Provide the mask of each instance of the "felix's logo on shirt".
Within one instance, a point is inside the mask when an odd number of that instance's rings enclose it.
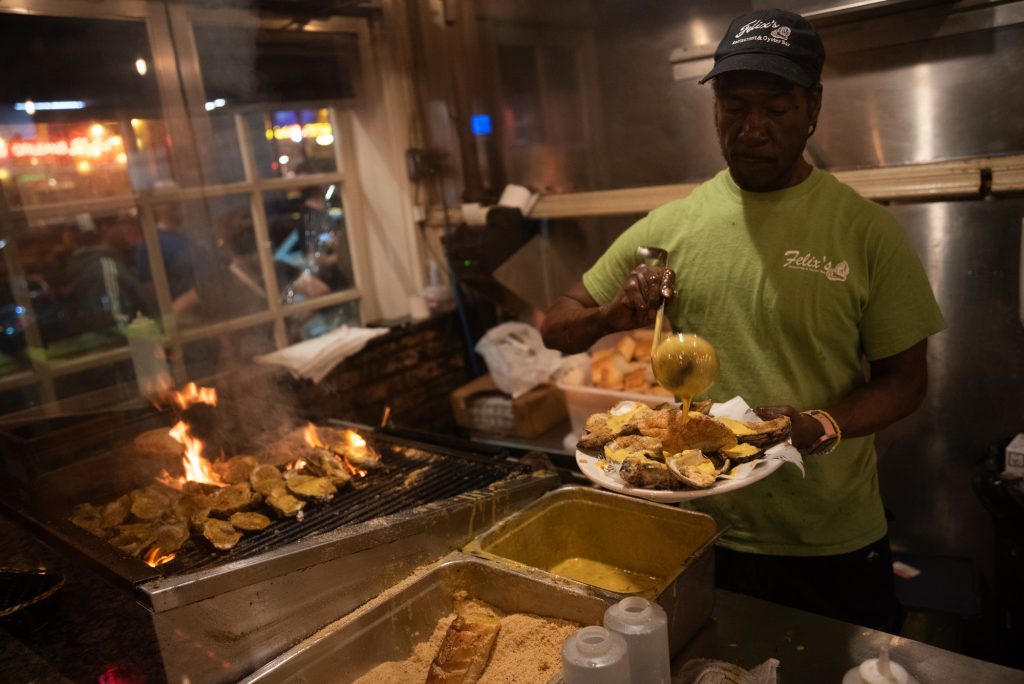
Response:
[[[784,253],[784,268],[803,270],[823,274],[828,280],[844,282],[849,274],[850,266],[845,260],[834,264],[826,255],[818,256],[808,252],[803,254],[798,250],[789,250]]]

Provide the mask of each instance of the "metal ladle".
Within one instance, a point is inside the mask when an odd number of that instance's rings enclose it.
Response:
[[[667,266],[668,254],[667,250],[661,248],[648,246],[640,246],[636,248],[635,257],[638,263],[644,264],[650,266],[657,266],[663,268]],[[657,347],[661,339],[661,333],[663,322],[666,298],[672,293],[667,292],[667,288],[661,288],[662,299],[656,315],[654,334],[652,345],[652,353]]]

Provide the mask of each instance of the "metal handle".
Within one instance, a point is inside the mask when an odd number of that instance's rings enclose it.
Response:
[[[645,264],[649,266],[655,266],[666,267],[668,258],[668,252],[664,249],[656,247],[646,246],[638,246],[635,253],[635,258],[638,264]]]

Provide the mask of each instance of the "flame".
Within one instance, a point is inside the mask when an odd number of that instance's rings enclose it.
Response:
[[[372,458],[376,456],[376,452],[369,448],[364,438],[351,429],[347,429],[344,434],[347,446],[340,451],[344,467],[354,476],[365,477],[369,472],[357,466],[350,461],[349,457],[349,453],[360,455],[364,458]]]
[[[162,550],[157,546],[153,546],[144,556],[143,559],[146,564],[152,567],[156,567],[171,561],[176,557],[176,553],[162,554]]]
[[[308,422],[304,432],[304,439],[309,446],[317,448],[327,448],[319,437],[316,427],[312,422]]]
[[[366,441],[359,434],[349,428],[344,434],[348,446],[354,448],[364,448],[366,445]]]
[[[179,420],[169,432],[170,436],[185,447],[185,452],[182,459],[185,471],[185,480],[213,484],[219,486],[225,486],[212,467],[211,463],[202,457],[203,441],[191,435],[188,424],[183,421]]]
[[[182,391],[172,393],[171,397],[180,409],[184,410],[195,404],[200,403],[216,406],[218,398],[216,389],[211,387],[200,387],[194,382],[190,382],[184,386]]]

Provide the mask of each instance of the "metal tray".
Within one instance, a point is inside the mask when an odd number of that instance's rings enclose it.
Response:
[[[619,592],[554,575],[562,585],[576,586],[613,603],[627,596],[642,596],[656,602],[665,609],[669,622],[670,646],[673,653],[678,652],[710,616],[714,601],[714,561],[713,546],[719,534],[715,520],[704,514],[587,487],[565,486],[551,492],[484,532],[463,548],[466,552],[514,568],[530,568],[545,574],[567,560],[580,558],[603,563],[652,578],[645,590]]]
[[[484,559],[456,554],[440,561],[424,573],[409,578],[385,594],[318,632],[241,681],[245,684],[282,682],[327,684],[352,682],[380,663],[405,659],[412,653],[413,647],[431,635],[438,621],[455,610],[455,592],[463,591],[506,612],[529,613],[591,625],[601,623],[607,603],[579,587],[569,586],[541,573],[521,572],[499,566]]]

